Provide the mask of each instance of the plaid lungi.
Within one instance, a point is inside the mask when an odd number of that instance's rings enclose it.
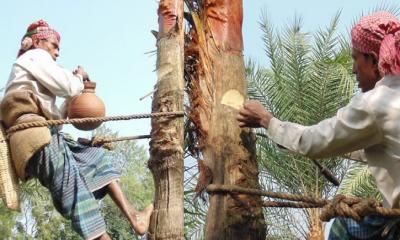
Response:
[[[399,228],[400,218],[388,218],[377,216],[366,216],[361,222],[357,222],[350,218],[346,218],[340,217],[336,218],[332,225],[329,235],[328,240],[392,240],[396,240],[400,239],[400,230]]]
[[[68,138],[54,129],[52,129],[52,139],[49,145],[34,155],[30,160],[27,166],[26,172],[29,177],[35,177],[50,191],[55,208],[66,218],[71,220],[73,229],[86,239],[92,239],[97,237],[105,232],[105,223],[100,211],[96,198],[102,198],[106,193],[105,186],[111,182],[118,179],[120,175],[111,164],[110,159],[111,155],[106,153],[104,149],[84,146]]]

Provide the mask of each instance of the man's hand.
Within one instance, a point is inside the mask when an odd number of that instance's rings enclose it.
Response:
[[[272,114],[267,111],[259,101],[252,100],[246,102],[243,107],[239,112],[237,119],[239,122],[239,126],[242,127],[248,127],[257,128],[262,127],[267,128],[269,124],[270,120],[273,116]]]
[[[84,82],[85,81],[90,81],[89,78],[88,74],[86,72],[83,68],[84,67],[78,66],[77,69],[76,68],[73,72],[74,75],[78,74],[82,76]]]

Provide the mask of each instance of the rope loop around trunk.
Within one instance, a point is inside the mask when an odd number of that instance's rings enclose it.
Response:
[[[361,221],[365,216],[372,215],[376,215],[386,217],[400,217],[400,209],[390,209],[382,207],[382,204],[374,199],[365,199],[341,195],[337,195],[331,200],[295,194],[280,193],[255,189],[241,187],[233,185],[223,185],[211,184],[207,186],[207,192],[211,194],[239,194],[256,195],[285,200],[285,201],[263,201],[263,207],[278,207],[301,208],[322,208],[320,217],[321,221],[327,222],[336,217],[346,217],[351,218],[357,221]]]

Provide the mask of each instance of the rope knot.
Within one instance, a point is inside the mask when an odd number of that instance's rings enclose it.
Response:
[[[343,195],[338,195],[331,201],[322,209],[320,219],[323,221],[327,222],[336,217],[346,217],[351,218],[359,222],[366,216],[376,214],[377,208],[381,205],[373,199],[362,199],[350,197],[347,197]]]
[[[114,148],[113,144],[110,142],[112,139],[108,137],[97,136],[93,136],[91,140],[83,138],[78,138],[78,142],[81,144],[88,146],[95,147],[102,147],[108,150],[113,150]]]
[[[108,150],[113,150],[114,148],[113,144],[109,141],[112,141],[112,139],[108,137],[97,136],[93,136],[91,142],[91,146],[96,147],[102,147]]]

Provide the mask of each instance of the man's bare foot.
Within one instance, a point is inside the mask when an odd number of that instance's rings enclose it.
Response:
[[[106,233],[105,233],[101,235],[101,236],[95,239],[99,240],[111,240],[110,236]]]
[[[143,211],[139,212],[132,212],[132,219],[131,223],[134,230],[136,234],[140,235],[144,235],[148,230],[150,222],[150,218],[154,208],[153,204],[148,205]]]

